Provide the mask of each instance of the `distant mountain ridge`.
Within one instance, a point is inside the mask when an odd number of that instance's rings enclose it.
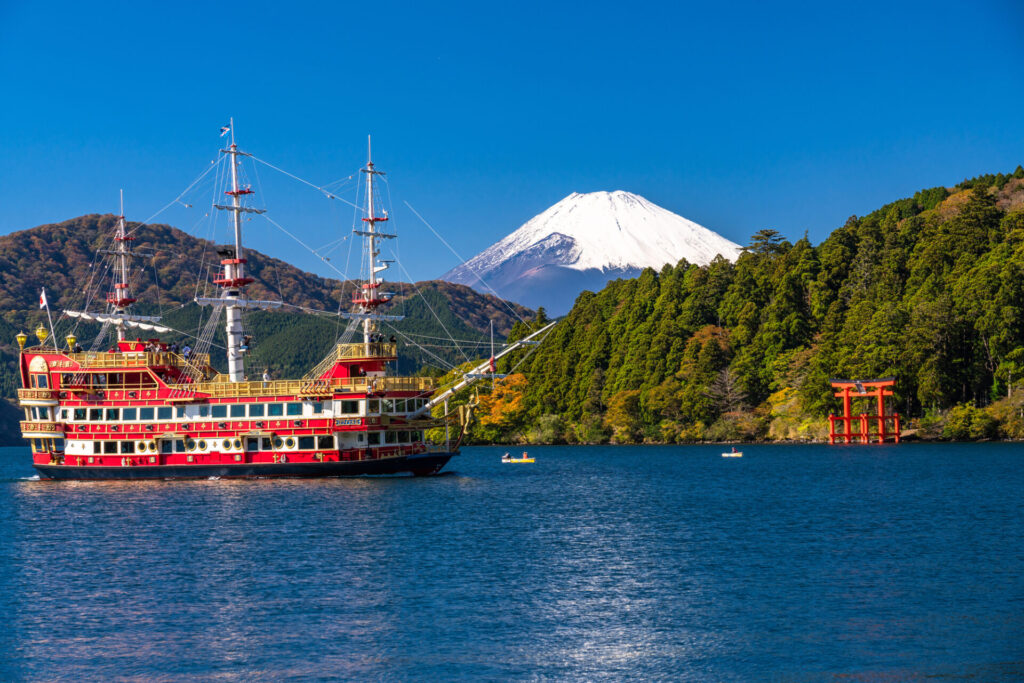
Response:
[[[610,192],[572,193],[466,263],[442,275],[441,279],[486,290],[485,282],[502,295],[533,307],[544,306],[554,313],[566,313],[581,290],[602,288],[610,279],[635,276],[646,267],[658,269],[667,264],[674,265],[681,260],[704,266],[720,255],[731,262],[740,254],[741,247],[705,227],[671,212],[638,195],[622,191]]]

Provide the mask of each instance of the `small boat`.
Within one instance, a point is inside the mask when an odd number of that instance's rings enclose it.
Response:
[[[503,463],[534,463],[535,459],[528,456],[527,452],[523,452],[521,456],[515,457],[506,452],[501,459]]]
[[[743,452],[737,450],[734,446],[730,452],[724,452],[720,455],[723,457],[731,457],[738,458],[743,456]]]

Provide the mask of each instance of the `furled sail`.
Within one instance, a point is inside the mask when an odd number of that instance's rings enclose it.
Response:
[[[64,314],[70,317],[103,323],[120,324],[135,328],[163,333],[172,331],[171,329],[154,323],[160,321],[160,317],[125,314],[98,314],[65,310]]]

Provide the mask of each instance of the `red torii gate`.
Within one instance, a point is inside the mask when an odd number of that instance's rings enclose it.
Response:
[[[831,385],[836,391],[835,396],[843,399],[843,416],[829,415],[830,429],[829,438],[832,445],[838,440],[844,443],[883,443],[890,438],[896,443],[900,443],[900,417],[898,413],[886,414],[885,405],[885,397],[894,395],[891,389],[895,383],[895,377],[869,380],[855,380],[831,379]],[[877,414],[871,415],[864,413],[854,416],[851,412],[853,398],[876,398]],[[870,425],[874,421],[877,425],[876,431],[871,432]],[[887,431],[887,425],[892,422],[892,431]],[[854,423],[860,427],[857,431],[852,430]]]

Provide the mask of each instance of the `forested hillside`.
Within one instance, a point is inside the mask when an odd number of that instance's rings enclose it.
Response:
[[[656,442],[766,438],[824,438],[827,413],[837,410],[828,379],[897,377],[896,408],[922,436],[954,438],[1024,437],[1023,400],[1024,356],[1024,168],[1012,174],[979,177],[952,188],[933,187],[862,217],[852,217],[817,247],[804,238],[791,242],[770,229],[758,232],[735,265],[721,258],[705,268],[683,263],[613,282],[598,293],[584,292],[547,341],[495,393],[481,395],[477,436],[486,440]]]

